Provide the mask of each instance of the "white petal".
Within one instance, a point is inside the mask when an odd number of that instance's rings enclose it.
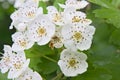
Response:
[[[37,15],[43,14],[43,8],[41,7],[39,7],[36,14]]]
[[[15,26],[18,31],[25,31],[27,27],[27,24],[23,23],[18,24],[17,26]]]
[[[95,32],[95,27],[93,26],[85,26],[87,27],[86,30],[87,33],[85,34],[93,35]]]
[[[65,41],[64,42],[64,46],[69,49],[73,51],[76,51],[77,49],[75,45],[73,40],[67,40]]]
[[[80,9],[84,8],[85,7],[89,4],[87,1],[83,0],[81,1],[80,2]],[[78,6],[78,8],[79,8],[79,7]]]
[[[39,46],[40,45],[44,45],[48,43],[51,39],[50,37],[46,36],[47,37],[42,37],[40,41],[37,42]]]
[[[23,50],[25,49],[16,43],[13,43],[12,48],[12,50],[16,52],[19,51]]]
[[[0,65],[1,63],[0,67],[1,73],[6,73],[9,69],[10,68],[7,64],[7,66],[3,63],[1,61]]]
[[[33,41],[29,41],[29,42],[26,47],[26,49],[27,49],[31,48],[34,44],[34,42]]]
[[[77,48],[81,50],[81,51],[86,50],[88,50],[91,46],[92,43],[91,38],[89,39],[85,39],[80,43],[77,45]]]
[[[81,52],[74,52],[77,59],[79,59],[79,61],[86,60],[87,60],[87,55],[85,53]]]
[[[12,41],[14,42],[18,41],[19,38],[23,37],[23,36],[22,32],[14,32],[16,33],[12,34]]]
[[[56,8],[57,7],[52,6],[48,6],[47,9],[48,10],[48,14],[52,14],[58,12]]]
[[[58,5],[62,8],[66,8],[66,5],[58,3]]]
[[[14,6],[15,8],[19,8],[24,2],[26,0],[16,0]]]
[[[35,72],[34,73],[34,77],[35,79],[33,80],[42,80],[42,78],[39,73]]]
[[[6,53],[12,54],[12,48],[8,45],[4,45],[4,50],[3,48],[5,54]]]

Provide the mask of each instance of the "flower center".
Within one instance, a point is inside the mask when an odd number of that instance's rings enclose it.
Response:
[[[27,45],[26,41],[23,41],[19,40],[19,42],[20,46],[25,47]]]
[[[56,22],[61,20],[61,18],[60,14],[56,13],[54,16],[54,17],[53,21]]]
[[[22,65],[19,63],[15,64],[17,63],[13,64],[16,70],[17,69],[21,69]]]
[[[74,67],[76,64],[76,60],[74,59],[70,59],[69,63],[70,67]]]
[[[55,35],[52,39],[55,43],[60,41],[60,38],[56,36]]]
[[[60,37],[56,36],[52,37],[52,38],[50,42],[49,47],[51,47],[53,49],[55,46],[55,44],[59,44],[61,41]]]
[[[45,34],[46,33],[46,29],[40,27],[40,29],[39,27],[37,31],[38,35],[40,35],[40,36]]]
[[[30,13],[29,11],[27,15],[29,18],[33,18],[35,15],[35,14],[32,10]]]
[[[26,77],[25,80],[33,80],[33,77],[29,75],[29,77]]]
[[[72,18],[72,22],[80,22],[81,19],[77,16],[75,16]]]
[[[75,32],[73,36],[73,37],[76,41],[80,41],[82,39],[82,35],[81,32]]]
[[[10,60],[10,58],[8,57],[3,57],[3,60],[5,60],[5,62],[9,62]]]

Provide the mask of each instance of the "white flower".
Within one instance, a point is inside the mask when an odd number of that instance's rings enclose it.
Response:
[[[2,73],[5,73],[10,69],[11,59],[14,54],[13,55],[12,48],[8,45],[4,45],[4,50],[3,48],[4,52],[4,53],[1,59],[0,64],[0,68]]]
[[[21,52],[18,52],[12,56],[11,63],[10,67],[11,65],[11,67],[8,73],[8,79],[13,79],[19,77],[28,67],[30,60],[31,59],[27,59],[27,61],[25,55],[24,51],[19,51]]]
[[[35,71],[34,73],[32,69],[28,68],[27,67],[26,72],[25,70],[23,74],[22,74],[17,78],[14,80],[42,80],[42,77],[39,75],[40,74]]]
[[[4,73],[8,72],[8,79],[13,79],[17,77],[21,74],[23,73],[21,72],[25,72],[24,71],[28,66],[30,61],[28,58],[26,61],[25,53],[23,51],[17,52],[12,51],[12,48],[10,46],[6,45],[4,45],[4,50],[3,48],[4,52],[3,56],[0,62],[0,68],[2,73]]]
[[[86,50],[90,48],[92,41],[93,35],[95,31],[95,30],[94,26],[86,25],[79,23],[75,23],[77,24],[70,23],[72,24],[67,24],[63,26],[62,31],[62,35],[64,40],[64,44],[66,48],[73,49],[74,50],[78,49],[82,51],[82,50]]]
[[[29,22],[24,22],[20,20],[20,15],[19,11],[14,11],[16,12],[12,13],[10,17],[11,17],[12,21],[11,25],[10,25],[9,29],[13,29],[13,25],[15,27],[17,31],[22,31],[20,32],[25,31],[26,31],[27,28],[29,24]]]
[[[56,27],[56,31],[49,44],[50,47],[52,48],[56,47],[54,48],[61,48],[63,45],[63,39],[61,33],[61,31],[62,27],[58,26],[60,27]]]
[[[43,13],[43,11],[41,7],[38,8],[38,7],[35,3],[30,1],[31,2],[27,1],[29,2],[24,3],[18,10],[20,14],[20,20],[23,21],[27,22],[33,20],[34,20],[34,18],[38,16],[38,15]]]
[[[32,23],[28,30],[29,30],[29,35],[31,39],[32,40],[36,42],[40,45],[44,45],[48,43],[51,39],[55,32],[55,25],[48,19],[49,18],[44,15],[41,15],[37,17]]]
[[[17,26],[18,28],[20,23],[24,24],[25,22],[25,25],[31,23],[33,19],[34,20],[39,14],[43,14],[43,10],[40,6],[38,9],[38,5],[35,5],[37,4],[31,1],[28,1],[26,2],[17,10],[12,14],[11,14],[10,18],[11,16],[12,22],[10,26],[10,30],[11,28],[12,30],[13,26],[18,29]]]
[[[60,59],[58,62],[58,66],[59,65],[61,70],[65,76],[78,76],[76,75],[81,74],[85,72],[86,70],[87,72],[87,69],[88,65],[86,61],[87,57],[84,53],[76,51],[73,51],[66,49],[64,50],[63,50],[61,54]]]
[[[92,21],[88,19],[86,19],[86,14],[80,11],[75,11],[77,10],[73,7],[69,7],[69,8],[64,9],[64,12],[63,17],[64,21],[66,24],[69,23],[80,23],[88,25],[91,24]]]
[[[21,15],[24,15],[20,12],[22,12],[22,8],[21,11],[19,9],[17,10],[10,15],[10,17],[12,20],[12,22],[9,28],[12,29],[13,29],[13,25],[18,31],[25,31],[25,30],[27,27],[29,23],[28,22],[30,21],[26,21],[26,22],[20,19],[25,18]]]
[[[57,25],[63,25],[64,21],[63,23],[63,17],[61,12],[58,12],[57,8],[53,6],[49,6],[47,7],[48,13],[48,18],[49,16],[50,20],[53,20],[51,21]]]
[[[28,36],[27,37],[28,32],[27,31],[25,32],[17,32],[12,35],[12,41],[14,42],[12,46],[12,50],[15,51],[23,51],[23,50],[31,48],[34,44],[34,42],[30,40]]]
[[[65,2],[65,6],[64,4],[59,4],[59,6],[63,8],[74,7],[76,9],[81,9],[87,6],[88,4],[89,3],[85,0],[78,0],[80,1],[76,0],[68,0]]]

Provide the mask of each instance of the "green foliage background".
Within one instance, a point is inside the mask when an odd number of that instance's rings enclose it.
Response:
[[[43,46],[38,46],[36,43],[31,49],[24,51],[26,52],[26,56],[31,59],[30,67],[35,70],[37,71],[43,76],[44,80],[120,80],[119,73],[120,75],[120,0],[87,0],[91,3],[83,10],[87,15],[87,17],[93,21],[92,26],[93,24],[96,28],[96,32],[93,39],[93,43],[90,49],[86,51],[83,51],[88,55],[88,59],[87,61],[89,65],[87,72],[72,78],[70,77],[65,77],[61,72],[58,65],[57,66],[57,62],[59,59],[60,52],[62,51],[62,47],[61,49],[56,49],[52,50],[52,49],[47,46],[49,45]],[[13,10],[13,8],[11,7],[7,10],[2,9],[2,7],[0,7],[0,49],[2,49],[4,43],[5,44],[11,44],[11,39],[10,35],[15,31],[13,30],[9,30],[8,27],[10,25],[10,21],[9,16]],[[44,13],[46,13],[46,11],[45,9],[47,5],[52,5],[56,6],[59,10],[61,10],[58,5],[57,3],[64,3],[65,0],[50,0],[50,2],[46,4],[47,3],[41,2],[40,4],[44,9]],[[0,80],[7,80],[6,77],[6,75],[0,74]]]

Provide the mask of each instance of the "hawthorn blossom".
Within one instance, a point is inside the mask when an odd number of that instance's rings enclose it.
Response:
[[[2,73],[5,73],[10,69],[11,59],[14,53],[12,52],[12,48],[8,45],[4,45],[4,50],[3,48],[4,52],[2,55],[4,56],[1,57],[0,64],[0,69]]]
[[[36,42],[40,45],[44,45],[48,43],[51,39],[55,32],[55,25],[45,16],[47,15],[39,15],[32,23],[29,28],[28,30],[29,32],[29,36],[31,40]]]
[[[12,50],[15,51],[23,51],[23,50],[31,48],[34,44],[34,41],[31,41],[28,36],[27,34],[28,34],[27,30],[26,32],[17,32],[12,35],[12,40],[14,43],[12,45]]]
[[[89,49],[92,43],[93,33],[94,35],[95,30],[94,26],[81,24],[82,23],[70,23],[72,24],[67,24],[63,26],[62,30],[62,34],[64,41],[64,43],[65,47],[70,49],[74,50],[78,49],[82,51],[85,50]]]
[[[43,10],[40,6],[38,9],[38,5],[34,2],[30,1],[25,2],[18,10],[17,10],[12,14],[11,14],[10,18],[11,16],[12,22],[10,26],[10,29],[12,29],[14,25],[15,28],[19,27],[20,22],[21,23],[24,24],[24,22],[26,26],[28,23],[28,26],[30,22],[31,23],[39,14],[43,14]]]
[[[64,9],[63,17],[64,21],[66,24],[71,23],[80,23],[88,25],[91,24],[92,21],[90,19],[86,19],[86,14],[80,11],[75,11],[77,10],[73,7],[69,7],[69,8]]]
[[[0,68],[2,73],[4,73],[8,72],[8,79],[12,79],[16,78],[24,72],[28,66],[30,61],[28,58],[27,61],[25,55],[24,51],[15,52],[11,50],[13,49],[8,45],[4,45],[4,50],[3,48],[4,52],[3,56],[0,62]]]
[[[85,8],[88,4],[89,3],[85,0],[66,0],[65,4],[60,4],[58,5],[62,8],[74,7],[76,9],[80,9]]]
[[[42,77],[38,74],[40,73],[36,73],[38,72],[31,70],[33,69],[28,68],[23,72],[25,73],[23,73],[17,78],[14,80],[42,80]]]
[[[53,20],[51,21],[57,25],[63,25],[64,21],[63,23],[63,17],[62,13],[58,11],[56,7],[52,6],[48,6],[47,8],[48,12],[48,14],[47,14],[50,19],[51,20]]]
[[[8,73],[8,79],[14,79],[20,76],[28,67],[30,60],[31,59],[26,59],[24,51],[20,51],[18,52],[12,56],[11,60],[10,69]]]
[[[10,17],[12,20],[12,22],[9,28],[9,29],[13,29],[13,25],[15,27],[17,31],[22,31],[20,32],[25,31],[26,31],[27,28],[29,24],[28,22],[21,21],[20,18],[21,20],[20,15],[21,13],[18,11],[16,11],[12,13]]]
[[[43,11],[41,7],[38,8],[38,4],[37,6],[36,3],[29,1],[25,3],[17,10],[20,12],[20,17],[22,18],[19,18],[23,21],[27,22],[33,20],[34,20],[34,18],[38,16],[38,15],[43,13]]]
[[[58,26],[60,27],[56,27],[56,30],[54,35],[51,40],[49,44],[50,47],[52,48],[56,47],[54,48],[61,48],[63,45],[63,38],[61,32],[62,27]]]
[[[86,55],[82,52],[74,51],[68,50],[70,49],[66,49],[62,51],[60,56],[60,60],[58,61],[58,65],[59,65],[61,70],[65,76],[72,76],[70,77],[77,76],[79,74],[81,74],[85,72],[86,70],[87,72],[87,69],[88,65],[86,61],[87,57],[87,55]]]
[[[67,24],[68,23],[80,22],[81,20],[82,19],[86,17],[86,14],[80,11],[75,11],[77,10],[73,7],[68,8],[64,9],[64,18]]]

